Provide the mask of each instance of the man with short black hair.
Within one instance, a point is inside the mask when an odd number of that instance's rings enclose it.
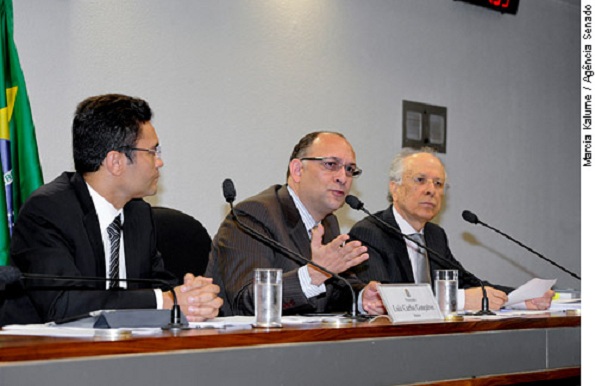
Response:
[[[156,247],[155,229],[150,206],[141,198],[156,194],[160,170],[163,164],[159,142],[155,129],[151,123],[152,111],[145,100],[117,94],[108,94],[88,98],[78,105],[73,122],[73,153],[76,172],[65,172],[54,180],[35,191],[24,204],[17,218],[11,244],[11,261],[24,272],[62,276],[75,276],[164,280],[174,286],[176,279],[164,269],[162,258]],[[101,309],[172,308],[174,297],[167,286],[162,290],[145,283],[71,281],[59,283],[40,279],[27,282],[30,296],[43,321],[57,320]],[[174,288],[182,310],[190,321],[200,321],[217,315],[222,299],[218,297],[219,288],[210,279],[187,274],[183,285]]]

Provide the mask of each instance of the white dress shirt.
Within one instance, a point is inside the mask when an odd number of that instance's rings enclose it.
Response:
[[[424,228],[419,232],[412,227],[400,214],[393,205],[392,210],[393,214],[398,225],[402,233],[406,235],[411,235],[417,233],[424,234]],[[409,240],[405,239],[405,242],[407,246],[408,255],[413,269],[414,276],[417,271],[417,261],[414,257],[417,252],[418,246],[414,243]],[[465,303],[465,293],[464,289],[458,289],[457,294],[457,306],[458,310],[463,310]],[[414,277],[415,281],[417,284],[419,282],[417,277]],[[430,274],[433,275],[432,271]]]
[[[326,287],[324,283],[317,285],[312,284],[311,278],[309,274],[307,264],[298,269],[298,275],[303,293],[305,294],[307,298],[311,298],[326,292]],[[295,204],[297,209],[304,224],[310,239],[312,236],[312,229],[320,223],[315,221],[292,188],[288,186],[288,191]]]
[[[125,220],[123,209],[117,209],[87,183],[88,188],[98,217],[101,233],[102,242],[104,247],[106,274],[107,279],[109,274],[110,255],[111,245],[108,234],[107,229],[117,215],[120,215],[122,228]],[[122,231],[120,240],[119,257],[119,279],[126,279],[126,269],[124,245],[124,239],[125,235]],[[163,308],[163,302],[162,291],[159,289],[154,289],[157,305],[157,309]],[[120,282],[119,286],[123,288],[127,288],[127,282]],[[109,289],[109,282],[106,280],[106,289]]]

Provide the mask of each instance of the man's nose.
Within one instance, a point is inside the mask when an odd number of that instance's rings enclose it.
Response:
[[[425,194],[428,195],[433,196],[435,195],[437,190],[432,179],[428,179],[425,186]]]
[[[341,184],[345,184],[347,180],[348,176],[347,177],[346,171],[344,166],[343,166],[336,172],[335,173],[335,181]]]

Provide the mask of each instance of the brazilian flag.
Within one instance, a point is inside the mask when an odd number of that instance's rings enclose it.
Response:
[[[15,219],[22,204],[31,193],[43,183],[43,179],[39,159],[34,126],[23,73],[21,69],[18,55],[13,38],[13,9],[12,0],[0,0],[0,142],[0,162],[2,170],[2,183],[0,187],[0,265],[6,265],[9,260],[10,240]]]

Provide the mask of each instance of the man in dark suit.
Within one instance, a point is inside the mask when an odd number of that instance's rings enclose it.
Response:
[[[289,162],[286,185],[276,185],[238,204],[236,208],[240,221],[277,241],[288,248],[334,273],[339,274],[367,259],[366,248],[359,242],[348,242],[348,235],[340,235],[338,222],[333,212],[342,206],[351,187],[352,179],[362,172],[356,165],[355,154],[350,144],[341,134],[329,132],[314,132],[303,137],[294,149]],[[254,313],[253,271],[257,268],[279,268],[283,270],[283,314],[310,312],[343,311],[349,310],[352,303],[351,292],[342,282],[308,264],[295,260],[262,243],[240,229],[230,214],[224,221],[214,239],[207,272],[223,289],[225,315],[235,314],[250,315]],[[373,313],[381,307],[376,291],[376,283],[372,283],[361,291],[360,298],[366,311]],[[360,282],[354,285],[359,290],[365,286]]]
[[[392,204],[389,208],[375,214],[407,235],[419,235],[425,239],[426,246],[454,264],[441,264],[432,259],[418,260],[416,252],[419,248],[412,242],[396,235],[392,231],[370,216],[355,224],[349,233],[353,239],[362,241],[368,248],[369,260],[354,269],[358,277],[364,281],[374,280],[387,283],[420,283],[434,281],[430,273],[437,269],[452,269],[456,265],[460,265],[450,251],[446,234],[442,228],[430,222],[440,211],[446,183],[446,174],[443,164],[430,149],[415,150],[405,149],[393,159],[390,172],[389,199]],[[460,272],[459,306],[469,310],[481,309],[482,294],[480,284],[473,276]],[[491,309],[500,309],[508,299],[507,294],[512,288],[488,285],[486,289]],[[525,301],[528,309],[545,309],[549,308],[554,291],[549,291],[542,297]]]
[[[73,122],[73,151],[76,173],[66,172],[33,193],[23,206],[18,216],[11,242],[11,259],[23,272],[65,276],[83,276],[113,278],[162,279],[174,285],[175,277],[164,270],[162,258],[156,248],[155,228],[150,207],[142,198],[156,193],[160,170],[163,165],[157,133],[151,123],[152,112],[146,101],[122,95],[111,94],[88,98],[78,105]],[[172,308],[173,296],[168,287],[163,290],[144,283],[92,282],[77,281],[57,283],[49,280],[27,281],[30,296],[43,321],[56,320],[101,309],[152,308]],[[222,302],[218,296],[219,288],[209,279],[188,274],[184,279],[184,285],[174,288],[183,311],[190,321],[200,321],[216,315]]]

